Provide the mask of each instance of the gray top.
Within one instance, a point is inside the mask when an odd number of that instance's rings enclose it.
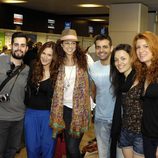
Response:
[[[23,119],[25,110],[25,106],[23,102],[24,98],[24,89],[26,84],[29,68],[28,66],[24,66],[26,67],[22,70],[17,78],[17,79],[10,95],[10,99],[8,102],[0,103],[0,120],[11,121],[17,121]],[[7,76],[6,73],[9,69],[10,71],[10,56],[6,55],[7,56],[0,56],[0,85]],[[0,94],[4,94],[9,93],[12,86],[15,80],[17,75],[15,75],[5,86],[0,92]]]

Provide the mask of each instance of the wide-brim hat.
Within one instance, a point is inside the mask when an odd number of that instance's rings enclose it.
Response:
[[[65,40],[69,40],[76,41],[77,43],[78,39],[77,34],[75,30],[73,29],[64,29],[61,34],[61,36],[60,40],[64,41]]]

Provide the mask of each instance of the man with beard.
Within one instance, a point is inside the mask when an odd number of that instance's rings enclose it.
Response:
[[[24,96],[24,90],[27,80],[27,79],[29,68],[23,64],[23,60],[24,56],[28,49],[27,44],[27,38],[25,34],[21,32],[17,32],[12,35],[11,44],[11,54],[9,57],[8,55],[0,57],[0,84],[8,77],[13,75],[15,72],[15,74],[5,85],[0,91],[0,158],[14,158],[15,155],[20,145],[22,132],[23,130],[23,121],[25,109],[24,102],[23,104]]]
[[[113,97],[110,80],[109,81],[110,69],[110,60],[112,49],[113,49],[111,37],[102,35],[97,35],[94,41],[95,47],[95,52],[99,60],[94,63],[90,68],[90,75],[93,81],[92,84],[92,89],[93,99],[94,97],[96,101],[95,116],[94,121],[95,133],[97,141],[98,150],[99,156],[99,158],[109,158],[110,154],[110,136],[112,120],[114,107],[115,103],[115,99]]]

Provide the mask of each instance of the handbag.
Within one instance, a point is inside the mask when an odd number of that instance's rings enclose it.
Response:
[[[57,137],[57,141],[56,145],[54,158],[66,158],[66,146],[65,142],[64,135],[65,134],[61,133],[60,134],[59,133]]]
[[[97,151],[98,151],[97,144],[97,142],[95,141],[93,141],[87,144],[87,145],[83,147],[82,152],[84,154],[87,152],[91,153]]]

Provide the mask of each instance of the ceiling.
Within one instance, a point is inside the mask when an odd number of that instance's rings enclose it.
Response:
[[[102,14],[107,14],[109,13],[109,9],[108,7],[110,4],[127,3],[142,3],[149,7],[149,10],[152,11],[158,11],[158,0],[28,0],[28,3],[18,4],[18,5],[29,8],[47,12],[58,14],[62,14],[69,15],[74,14],[81,15],[85,14],[87,15],[91,14],[95,15]],[[85,3],[90,3],[101,4],[105,6],[107,5],[107,7],[92,8],[81,8],[77,7],[77,4],[82,4],[80,3],[87,4]]]
[[[99,17],[104,18],[108,21],[109,9],[109,8],[111,4],[130,3],[142,3],[149,7],[149,11],[158,11],[158,0],[28,0],[28,2],[27,3],[17,4],[16,5],[28,8],[46,12],[55,14],[66,15],[80,15],[89,16],[90,19],[92,17],[101,18]],[[81,3],[85,4],[90,3],[99,4],[104,5],[104,7],[92,8],[82,8],[77,6],[78,4],[82,4]]]

